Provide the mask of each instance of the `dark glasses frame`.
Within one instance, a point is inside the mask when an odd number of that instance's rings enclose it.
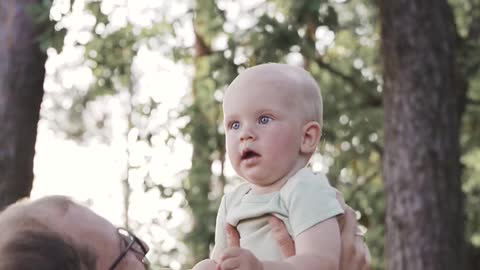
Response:
[[[130,250],[142,256],[141,260],[146,269],[148,269],[149,263],[146,256],[148,249],[145,245],[142,240],[140,240],[137,236],[127,229],[123,228],[117,228],[117,232],[122,239],[124,239],[127,244],[125,248],[115,260],[109,268],[109,270],[115,269],[121,261],[127,254]]]

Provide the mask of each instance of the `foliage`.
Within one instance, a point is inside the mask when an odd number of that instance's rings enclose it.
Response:
[[[378,30],[376,8],[372,1],[350,1],[346,3],[338,3],[334,1],[266,1],[250,11],[250,18],[256,23],[245,29],[238,28],[224,32],[229,41],[227,47],[211,53],[224,57],[224,63],[233,62],[233,70],[264,62],[291,62],[296,59],[315,76],[321,86],[325,109],[325,125],[321,149],[322,159],[329,166],[328,173],[330,179],[345,195],[348,202],[362,213],[361,222],[369,228],[367,240],[372,251],[374,269],[384,269],[384,227],[385,203],[381,173],[382,141],[383,136],[382,125],[383,117],[381,92],[382,84],[378,55]],[[471,112],[478,109],[474,106],[468,106],[464,115],[463,145],[478,145],[475,128],[479,114]],[[475,64],[475,56],[463,47],[463,52],[469,52],[464,60],[468,63],[459,63],[462,69]],[[470,202],[475,201],[478,195],[467,192],[467,212],[474,213],[474,209],[469,208]],[[468,84],[475,82],[477,76],[467,75]],[[478,48],[478,44],[467,41],[470,47],[475,52]],[[469,217],[468,224],[475,226],[478,222],[473,217]],[[467,87],[469,96],[473,96],[475,87]],[[218,74],[223,70],[210,69],[210,74]],[[205,78],[205,83],[215,84],[211,78]],[[215,30],[209,34],[215,37],[219,35]],[[463,12],[455,17],[468,17]],[[209,36],[206,40],[214,39]],[[205,125],[206,121],[199,125]]]
[[[53,0],[43,0],[31,5],[28,11],[36,24],[41,25],[43,29],[40,33],[38,38],[40,42],[40,47],[44,52],[49,48],[53,48],[57,50],[57,51],[61,51],[66,33],[66,29],[57,27],[57,22],[50,17],[50,11],[52,4]]]
[[[480,230],[478,225],[480,224],[480,212],[478,207],[480,200],[480,169],[478,166],[479,162],[480,122],[480,11],[480,1],[476,0],[451,0],[450,3],[452,7],[456,21],[459,40],[458,44],[459,50],[457,59],[460,72],[464,79],[463,85],[466,89],[466,95],[465,106],[462,121],[461,141],[462,151],[462,156],[461,161],[463,168],[462,187],[465,197],[465,202],[466,228],[465,237],[469,245],[477,250],[475,253],[480,254]]]
[[[475,147],[477,148],[471,150],[468,154],[464,156],[463,161],[465,165],[466,169],[465,174],[465,179],[463,187],[463,191],[468,195],[466,196],[470,198],[466,203],[466,210],[467,218],[470,222],[467,223],[467,236],[469,241],[476,247],[480,247],[480,230],[478,226],[480,222],[480,212],[477,205],[480,205],[480,147]]]
[[[179,189],[172,189],[146,176],[144,185],[148,189],[158,189],[164,197],[176,192],[182,193],[192,216],[192,230],[183,238],[191,251],[187,265],[206,257],[213,237],[216,208],[226,185],[237,180],[225,177],[225,147],[223,139],[221,101],[223,91],[240,70],[252,65],[268,62],[284,62],[301,65],[311,72],[320,85],[324,102],[324,124],[321,145],[313,167],[328,172],[329,180],[344,193],[346,201],[361,213],[361,223],[368,228],[367,241],[372,252],[374,269],[384,269],[384,234],[385,201],[381,171],[383,136],[382,83],[380,66],[377,9],[374,1],[305,0],[301,1],[272,0],[260,2],[238,13],[244,20],[232,17],[230,7],[240,5],[231,1],[198,0],[193,3],[187,2],[191,9],[180,17],[166,17],[151,27],[143,28],[130,23],[119,29],[108,29],[109,17],[101,12],[101,3],[97,1],[89,3],[89,9],[96,19],[90,41],[84,45],[86,63],[95,79],[88,91],[72,90],[70,94],[78,93],[71,107],[67,129],[75,136],[87,138],[99,135],[98,130],[110,130],[100,136],[107,141],[113,137],[111,126],[108,109],[95,113],[95,125],[82,125],[86,119],[91,119],[92,115],[85,115],[93,101],[111,96],[126,96],[128,127],[140,131],[135,140],[149,144],[153,136],[167,126],[148,126],[148,122],[160,116],[155,114],[159,102],[151,99],[141,102],[135,96],[139,90],[136,83],[138,79],[132,71],[132,64],[141,46],[164,42],[169,46],[171,58],[194,69],[190,94],[186,96],[178,114],[173,114],[176,118],[187,119],[188,123],[181,129],[182,135],[172,133],[166,141],[183,136],[193,145],[192,164]],[[480,1],[451,0],[459,35],[458,58],[459,76],[468,98],[465,103],[461,136],[463,155],[461,162],[465,167],[463,182],[467,220],[466,240],[479,247],[479,222],[478,203],[480,196],[480,175],[478,150],[480,139],[480,44]],[[194,44],[185,42],[184,32],[188,24],[193,26]]]
[[[193,147],[192,160],[192,165],[187,177],[183,180],[183,187],[185,194],[185,198],[191,211],[193,219],[193,229],[185,235],[184,241],[191,249],[191,259],[187,262],[191,265],[209,256],[209,245],[213,241],[216,212],[225,184],[225,179],[223,175],[223,167],[219,174],[213,175],[211,168],[214,162],[225,163],[225,148],[223,136],[220,132],[222,119],[222,114],[218,95],[236,73],[230,61],[226,61],[221,53],[212,51],[212,42],[222,31],[222,27],[225,19],[221,10],[217,8],[214,1],[208,0],[199,0],[192,15],[194,31],[196,39],[195,50],[190,52],[188,58],[193,62],[195,73],[193,79],[191,96],[192,104],[185,109],[182,114],[190,119],[189,123],[181,130],[186,135]]]
[[[50,97],[59,113],[48,116],[59,133],[63,132],[68,137],[83,143],[94,141],[101,141],[122,148],[118,158],[124,167],[122,175],[123,196],[124,226],[151,232],[156,229],[144,229],[148,224],[140,224],[129,218],[130,206],[135,183],[141,174],[143,192],[157,191],[160,198],[170,198],[175,188],[162,186],[150,173],[151,163],[154,155],[153,150],[160,139],[158,130],[164,130],[166,125],[156,119],[162,118],[163,111],[159,109],[161,104],[152,97],[142,92],[139,86],[142,73],[135,70],[135,61],[141,49],[148,47],[152,38],[159,38],[166,27],[162,22],[149,28],[143,28],[128,21],[123,25],[116,25],[111,22],[110,14],[105,13],[102,1],[86,1],[85,12],[94,19],[92,24],[84,26],[88,36],[88,40],[76,40],[73,46],[84,54],[80,60],[59,70],[55,78],[61,82],[62,72],[69,69],[75,70],[86,68],[91,79],[86,90],[73,83],[59,95]],[[152,223],[163,228],[168,221],[172,219],[172,211],[159,213],[162,217],[152,217]],[[162,249],[156,248],[153,252],[173,257],[178,256],[177,248]],[[158,259],[152,265],[168,266],[168,262]],[[139,148],[151,150],[139,153]],[[67,99],[68,110],[64,110]],[[160,239],[159,246],[166,240]]]

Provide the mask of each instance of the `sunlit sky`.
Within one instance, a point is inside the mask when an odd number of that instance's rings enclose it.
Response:
[[[35,181],[31,196],[38,197],[47,194],[64,194],[89,203],[95,209],[113,221],[121,221],[118,217],[121,210],[122,191],[119,184],[125,165],[122,154],[125,148],[124,135],[120,130],[122,125],[119,112],[121,103],[112,97],[106,104],[118,123],[112,126],[114,136],[108,144],[93,141],[88,144],[78,144],[73,141],[59,137],[42,118],[39,124],[35,162]],[[42,115],[48,114],[53,107],[52,97],[64,93],[73,86],[77,89],[87,90],[93,78],[91,71],[86,65],[78,65],[83,55],[82,47],[74,46],[75,41],[84,44],[90,40],[89,28],[95,23],[94,18],[84,12],[84,1],[77,0],[69,13],[69,1],[56,0],[50,13],[53,19],[60,20],[58,24],[68,29],[63,50],[60,54],[53,50],[48,51],[49,57],[46,64],[45,96],[42,106]],[[166,121],[169,110],[176,107],[188,89],[189,81],[187,70],[156,52],[141,47],[132,68],[141,75],[138,82],[139,98],[150,97],[161,103],[159,116],[163,118],[155,121]],[[152,24],[155,15],[153,11],[165,5],[167,1],[112,1],[104,0],[102,4],[102,11],[109,15],[113,27],[121,27],[129,20],[141,26]],[[153,173],[161,174],[160,178],[171,179],[179,170],[188,168],[191,148],[188,144],[176,145],[176,151],[172,154],[166,146],[159,144],[155,150],[158,154],[153,155],[160,167]],[[180,12],[186,5],[172,5],[170,12]],[[169,160],[176,160],[170,164],[158,156],[167,155]],[[132,151],[132,156],[141,150],[142,145],[135,145],[136,151]],[[63,66],[74,66],[76,67],[63,70]],[[69,103],[67,99],[64,106],[68,109]],[[56,79],[55,74],[59,74],[60,80]]]

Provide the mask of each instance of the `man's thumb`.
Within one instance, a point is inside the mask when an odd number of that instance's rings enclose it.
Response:
[[[240,237],[238,232],[236,228],[230,224],[226,224],[225,228],[227,233],[227,241],[228,247],[240,247]]]

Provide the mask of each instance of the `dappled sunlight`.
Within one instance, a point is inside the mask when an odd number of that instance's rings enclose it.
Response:
[[[395,1],[332,0],[328,1],[237,0],[46,0],[30,6],[28,14],[4,12],[9,19],[26,23],[0,24],[0,59],[8,64],[0,67],[0,111],[1,127],[0,162],[0,193],[6,206],[29,191],[31,162],[34,158],[32,199],[55,194],[66,195],[87,206],[116,225],[129,227],[152,247],[149,257],[157,269],[185,270],[208,255],[213,244],[217,210],[223,195],[245,181],[236,174],[226,152],[223,101],[227,87],[240,73],[252,66],[269,62],[285,63],[305,69],[319,85],[322,98],[323,121],[320,142],[310,162],[313,171],[323,173],[356,212],[360,222],[368,230],[366,240],[372,254],[372,270],[382,270],[392,266],[425,265],[435,260],[443,266],[460,259],[461,238],[471,254],[480,254],[480,164],[480,47],[479,42],[480,0],[458,1],[404,2],[405,8],[398,9]],[[26,10],[25,1],[8,0],[0,8]],[[258,99],[261,104],[274,103],[276,92]],[[241,155],[255,158],[264,156],[249,149]],[[18,42],[18,37],[36,42]],[[36,134],[35,154],[32,146]]]

